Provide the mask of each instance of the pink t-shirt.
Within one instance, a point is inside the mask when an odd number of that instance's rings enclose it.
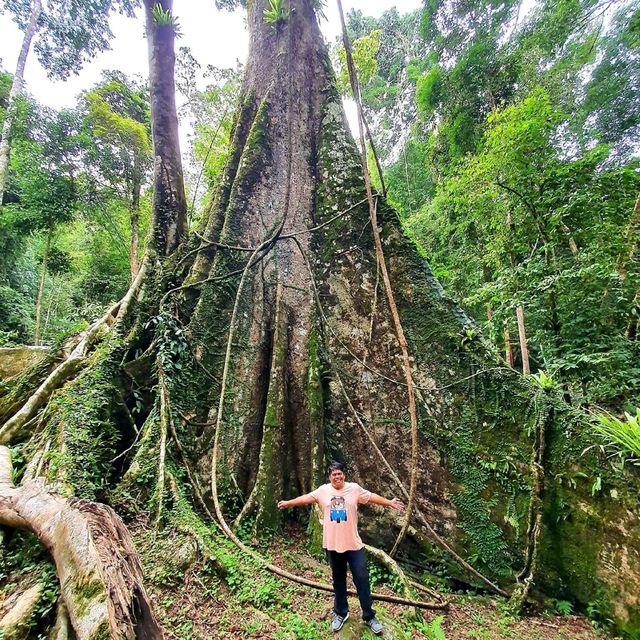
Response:
[[[323,548],[342,553],[346,551],[361,549],[364,545],[358,533],[357,525],[358,519],[357,509],[359,504],[365,504],[369,502],[372,493],[364,489],[356,483],[345,482],[344,488],[340,490],[335,490],[330,483],[326,483],[307,495],[317,502],[323,512]]]

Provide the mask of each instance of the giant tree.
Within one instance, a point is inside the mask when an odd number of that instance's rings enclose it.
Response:
[[[130,291],[49,375],[47,388],[30,395],[26,381],[1,405],[13,407],[0,431],[0,443],[26,442],[25,451],[42,459],[35,469],[79,495],[95,499],[98,477],[109,479],[111,500],[125,511],[146,511],[148,527],[160,527],[190,505],[204,517],[213,511],[221,528],[232,538],[230,523],[250,522],[258,536],[274,531],[281,523],[275,499],[305,491],[321,480],[327,457],[348,461],[352,477],[376,490],[410,495],[411,478],[418,478],[410,535],[427,553],[436,544],[444,549],[451,571],[503,592],[515,568],[521,570],[515,600],[523,598],[534,580],[540,588],[584,598],[604,592],[622,624],[638,627],[633,601],[638,581],[632,570],[611,571],[616,558],[637,553],[637,538],[620,532],[637,526],[632,507],[638,495],[603,466],[593,450],[581,466],[616,490],[621,525],[608,518],[605,504],[592,496],[576,461],[585,442],[582,424],[551,388],[540,388],[499,364],[472,323],[445,293],[412,243],[403,235],[398,218],[380,196],[367,197],[362,158],[349,133],[315,14],[321,3],[303,0],[287,3],[256,0],[247,7],[251,47],[227,163],[201,233],[188,239],[174,117],[172,35],[176,25],[170,1],[147,9],[155,163],[153,232],[144,262]],[[417,461],[408,452],[410,391],[415,394],[419,411]],[[384,546],[396,538],[401,523],[390,521],[379,533],[367,532],[369,539]],[[48,440],[65,445],[64,464],[51,464],[60,459],[38,444]],[[409,348],[411,375],[407,376],[401,353]],[[576,486],[559,483],[562,474],[570,474]],[[60,388],[42,413],[52,387]],[[2,521],[15,525],[14,510]],[[558,519],[559,507],[572,518]],[[194,530],[192,519],[181,527]],[[73,454],[84,448],[84,460]]]

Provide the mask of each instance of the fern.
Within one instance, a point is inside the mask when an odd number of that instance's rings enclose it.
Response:
[[[444,615],[438,615],[432,622],[420,621],[413,622],[416,629],[424,634],[430,640],[446,640],[446,636],[442,627],[442,623],[444,619]]]
[[[615,453],[624,458],[631,458],[631,462],[636,465],[640,466],[640,409],[636,409],[636,416],[625,412],[625,419],[620,419],[614,416],[607,414],[597,415],[597,422],[594,426],[594,431],[602,437],[605,441],[605,446],[611,447]]]
[[[164,10],[160,4],[156,4],[152,10],[152,16],[154,23],[160,27],[168,26],[173,29],[176,38],[180,38],[182,34],[180,30],[180,26],[178,20],[169,9]]]
[[[540,372],[531,376],[542,390],[548,391],[552,390],[556,385],[554,379],[543,371]]]
[[[269,24],[276,27],[287,20],[289,16],[290,11],[283,8],[283,0],[269,0],[269,8],[264,10],[263,14],[265,23]]]

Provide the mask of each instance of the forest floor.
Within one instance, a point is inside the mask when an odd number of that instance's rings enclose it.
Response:
[[[151,540],[147,534],[136,536],[142,555],[148,589],[168,638],[181,640],[230,639],[318,640],[328,638],[339,640],[369,639],[376,637],[360,622],[360,610],[356,599],[350,599],[351,615],[340,634],[332,634],[329,627],[332,616],[332,595],[268,576],[256,566],[255,580],[232,570],[223,580],[211,562],[215,557],[199,554],[198,560],[188,559],[189,552],[177,551],[170,534]],[[442,593],[452,603],[448,612],[423,611],[419,620],[411,619],[409,608],[377,602],[373,604],[385,628],[382,637],[388,640],[422,639],[433,640],[495,640],[512,638],[522,640],[596,640],[610,636],[596,630],[585,616],[564,615],[542,610],[525,617],[512,616],[503,598],[457,593]],[[305,531],[292,526],[261,549],[261,553],[282,568],[314,580],[330,582],[328,566],[307,553]],[[370,565],[374,590],[380,593],[394,593],[385,581],[385,571]]]

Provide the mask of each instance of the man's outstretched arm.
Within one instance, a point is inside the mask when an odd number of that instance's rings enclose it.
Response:
[[[282,500],[278,502],[277,507],[282,510],[287,508],[308,505],[313,504],[317,501],[308,494],[294,498],[290,500]]]
[[[405,507],[403,502],[397,498],[388,499],[372,492],[368,502],[370,504],[374,504],[386,507],[390,507],[399,511],[404,511]]]

